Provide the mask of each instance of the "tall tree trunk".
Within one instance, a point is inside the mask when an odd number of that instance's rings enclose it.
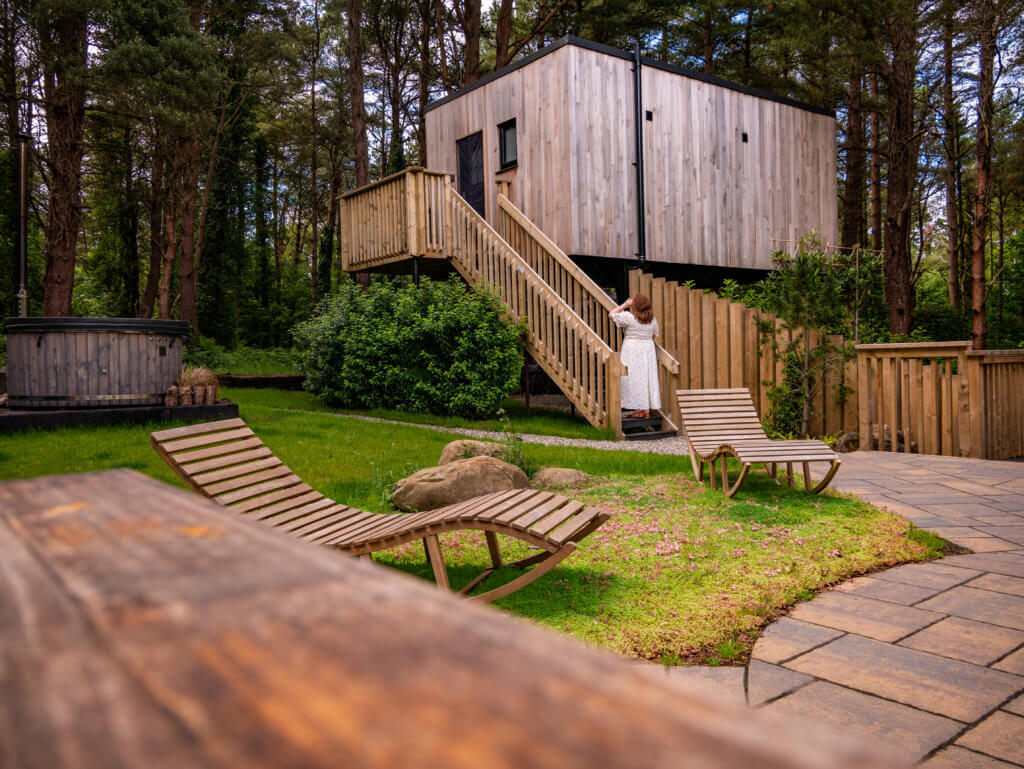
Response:
[[[513,0],[500,0],[495,30],[495,48],[496,52],[495,63],[495,69],[505,66],[510,60],[509,52],[511,40],[513,13]]]
[[[953,39],[952,16],[954,8],[949,7],[943,17],[943,118],[944,128],[943,141],[946,164],[944,173],[945,193],[945,214],[947,223],[948,239],[947,253],[948,263],[948,295],[950,306],[958,310],[962,305],[959,258],[960,246],[960,216],[957,189],[959,162],[959,150],[957,132],[959,116],[954,99]]]
[[[462,29],[465,42],[462,85],[467,85],[479,79],[481,30],[481,0],[463,0]]]
[[[876,252],[882,250],[881,159],[880,155],[881,149],[880,135],[881,131],[881,121],[877,106],[878,93],[877,76],[872,73],[869,77],[869,91],[872,102],[872,110],[870,114],[870,127],[871,141],[869,166],[870,184],[870,213],[871,247]]]
[[[425,114],[429,101],[429,93],[431,54],[431,45],[433,14],[433,0],[418,0],[417,6],[420,18],[419,58],[418,67],[418,101],[417,124],[417,153],[419,166],[427,167]]]
[[[19,129],[18,101],[17,52],[16,42],[18,22],[16,4],[10,0],[4,0],[2,8],[3,18],[2,62],[2,85],[6,136],[11,155],[8,183],[10,191],[7,214],[8,220],[12,225],[18,221],[19,211],[18,191],[20,182],[17,155]],[[11,237],[8,241],[11,247],[0,259],[0,274],[8,276],[0,281],[0,312],[5,316],[17,316],[17,304],[15,298],[18,277],[18,262],[17,237]]]
[[[256,292],[261,312],[256,320],[260,344],[265,345],[270,343],[269,332],[270,287],[269,244],[266,204],[268,176],[267,171],[267,141],[264,133],[257,133],[254,142],[254,164],[255,178],[253,208],[254,206],[254,224],[256,244]]]
[[[972,243],[971,297],[972,327],[972,339],[974,350],[985,349],[986,322],[985,305],[986,286],[985,265],[985,249],[989,226],[989,211],[991,196],[993,95],[994,91],[994,63],[996,48],[996,13],[994,0],[976,0],[979,43],[978,117],[976,134],[976,186]]]
[[[171,294],[172,274],[178,248],[177,214],[182,191],[181,169],[172,165],[168,176],[167,193],[164,206],[163,247],[161,258],[157,297],[158,317],[164,319],[171,319]]]
[[[348,50],[349,92],[353,140],[355,185],[360,188],[369,182],[369,153],[367,137],[367,122],[364,97],[364,81],[362,35],[362,9],[361,0],[347,0],[347,28]]]
[[[51,171],[49,208],[46,228],[43,314],[47,316],[70,316],[76,255],[76,246],[81,224],[81,172],[85,113],[88,24],[88,14],[76,11],[39,9],[36,13],[42,58],[49,166]]]
[[[862,88],[862,75],[859,71],[859,64],[854,60],[847,92],[848,100],[848,115],[845,146],[846,166],[846,175],[843,198],[843,221],[841,240],[843,246],[851,248],[864,246],[863,235],[865,230],[864,213],[865,178],[865,132],[861,100]]]
[[[131,131],[126,124],[123,139],[123,178],[124,194],[121,213],[122,265],[122,277],[124,288],[122,299],[122,317],[133,317],[138,310],[139,300],[139,277],[138,224],[139,213],[136,186],[134,178],[134,163]]]
[[[910,334],[914,304],[910,243],[913,195],[917,161],[917,144],[915,134],[914,91],[917,56],[917,0],[900,0],[888,21],[892,56],[888,72],[888,173],[883,260],[885,279],[885,294],[888,307],[890,333],[905,337]]]
[[[182,182],[182,189],[179,208],[180,228],[180,251],[178,261],[179,319],[190,323],[190,333],[193,339],[199,337],[199,328],[197,306],[199,255],[196,226],[197,221],[199,169],[201,142],[198,134],[194,133],[181,141],[179,157],[183,159]],[[211,179],[207,178],[207,187],[211,183]]]
[[[709,10],[705,12],[703,20],[703,56],[704,62],[703,73],[713,75],[715,71],[714,58],[714,33],[712,12]]]
[[[163,177],[164,157],[160,132],[158,128],[154,133],[150,178],[150,207],[149,211],[150,233],[150,258],[147,279],[138,311],[138,318],[151,318],[158,294],[164,250],[163,233],[163,211],[165,203],[165,194]]]

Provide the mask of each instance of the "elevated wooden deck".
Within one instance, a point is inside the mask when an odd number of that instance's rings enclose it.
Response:
[[[342,264],[346,271],[377,269],[415,258],[446,260],[472,286],[493,290],[516,320],[525,318],[529,329],[525,348],[591,424],[610,427],[621,435],[620,378],[624,372],[618,353],[622,335],[607,317],[615,302],[499,191],[499,233],[454,190],[449,175],[420,168],[411,168],[341,196]],[[659,346],[663,404],[673,404],[679,366],[676,359]],[[678,423],[678,418],[667,406],[663,417],[673,431]]]

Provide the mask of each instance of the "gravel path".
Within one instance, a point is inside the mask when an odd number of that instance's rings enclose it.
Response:
[[[647,441],[618,441],[571,438],[547,435],[521,434],[522,440],[527,443],[554,446],[561,446],[620,451],[625,450],[646,453],[673,455],[685,455],[687,451],[685,439],[678,437]],[[361,415],[306,411],[301,409],[276,409],[284,411],[313,414],[324,414],[338,418],[350,419],[387,424],[410,426],[455,434],[476,439],[501,441],[502,432],[415,423]]]

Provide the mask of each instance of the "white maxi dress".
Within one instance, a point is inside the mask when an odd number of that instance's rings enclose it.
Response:
[[[624,336],[620,351],[621,362],[627,367],[627,374],[621,378],[621,408],[629,411],[648,410],[656,410],[661,408],[657,361],[654,337],[658,335],[659,329],[656,318],[647,324],[641,324],[631,312],[623,311],[612,316],[613,323],[624,330]]]

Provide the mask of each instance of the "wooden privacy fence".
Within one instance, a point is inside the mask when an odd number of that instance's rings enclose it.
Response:
[[[944,342],[864,345],[858,345],[857,393],[861,448],[990,459],[1005,459],[1024,456],[1024,350],[973,351],[970,342]]]
[[[762,418],[771,407],[768,391],[785,380],[783,356],[774,352],[770,344],[761,344],[758,318],[775,323],[782,349],[801,333],[783,329],[776,315],[748,307],[743,304],[636,270],[629,272],[630,295],[640,292],[649,295],[661,332],[660,342],[679,363],[678,388],[683,389],[703,389],[747,387]],[[841,402],[837,399],[837,383],[852,389],[856,378],[856,364],[852,361],[826,376],[825,385],[814,393],[810,435],[837,434],[857,430],[857,399],[851,395]],[[829,340],[838,347],[846,342],[842,336],[829,335]],[[810,343],[816,345],[821,332],[811,329]]]

